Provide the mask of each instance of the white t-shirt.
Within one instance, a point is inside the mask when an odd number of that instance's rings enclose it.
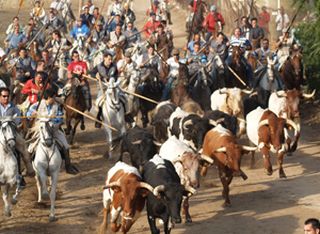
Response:
[[[169,64],[170,68],[169,76],[177,77],[179,72],[179,62],[176,62],[174,59],[174,57],[172,57],[168,59],[167,62]]]

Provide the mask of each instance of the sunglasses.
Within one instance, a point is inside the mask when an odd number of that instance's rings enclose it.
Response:
[[[2,97],[7,98],[10,96],[8,95],[1,95]]]

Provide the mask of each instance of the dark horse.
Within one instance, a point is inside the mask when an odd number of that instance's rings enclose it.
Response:
[[[238,46],[233,46],[232,51],[231,61],[229,64],[229,68],[227,68],[226,88],[231,88],[236,87],[242,89],[248,88],[246,87],[251,85],[249,85],[249,80],[247,72],[249,70],[245,67],[247,66],[244,61],[244,57],[243,59],[242,56],[243,52],[242,52],[240,47]],[[243,84],[237,77],[238,75],[246,85]]]
[[[141,95],[154,100],[159,102],[162,96],[162,92],[164,87],[162,82],[160,80],[158,71],[154,68],[149,68],[146,75],[142,78],[143,82],[142,86],[140,86],[138,93]],[[149,121],[148,116],[148,112],[155,108],[156,104],[151,102],[144,99],[140,99],[140,107],[139,107],[141,114],[141,119],[143,126],[143,127],[147,127],[147,125]]]
[[[280,72],[282,81],[283,81],[285,88],[289,90],[295,89],[300,90],[301,88],[300,86],[304,84],[303,73],[302,56],[300,53],[296,53],[296,54],[289,56],[285,63],[284,63],[282,68]]]
[[[191,98],[188,92],[189,74],[188,68],[186,64],[179,63],[179,72],[177,80],[174,81],[173,84],[171,91],[171,102],[175,104],[177,106],[182,106],[184,102],[185,102],[191,99]]]
[[[194,34],[198,34],[202,33],[203,35],[204,31],[203,25],[205,10],[205,3],[201,2],[203,1],[198,1],[196,11],[193,16],[191,21],[189,21],[186,25],[187,32],[189,32],[189,36],[188,41],[190,41],[190,40]]]
[[[71,134],[70,139],[68,143],[73,144],[74,137],[76,132],[76,128],[81,121],[81,127],[80,125],[81,130],[85,130],[84,119],[83,115],[80,114],[74,111],[67,108],[66,109],[66,123],[67,127],[65,131],[67,135]],[[81,85],[72,85],[71,91],[69,95],[67,96],[64,103],[82,112],[84,112],[86,109],[85,99],[83,93],[81,89]],[[72,128],[71,122],[74,118],[75,119],[75,123],[73,129]]]

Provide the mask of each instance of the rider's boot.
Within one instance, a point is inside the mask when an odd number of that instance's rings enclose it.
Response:
[[[65,165],[66,171],[68,174],[77,174],[79,171],[75,166],[71,164],[70,156],[69,151],[70,150],[63,150],[64,157],[65,161]]]
[[[102,107],[97,107],[99,108],[96,118],[97,120],[101,121],[102,113]],[[97,122],[95,122],[95,128],[101,128],[102,124]]]

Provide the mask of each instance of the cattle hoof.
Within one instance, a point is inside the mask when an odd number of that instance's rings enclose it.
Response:
[[[225,207],[231,207],[231,203],[230,202],[226,202],[222,205]]]
[[[272,169],[268,169],[265,171],[268,176],[271,176],[273,174],[273,170]]]
[[[5,209],[4,214],[6,217],[11,217],[11,215],[12,215],[10,210],[9,209]]]
[[[11,203],[12,205],[16,205],[18,201],[14,198],[12,198]]]
[[[47,193],[43,193],[42,195],[42,199],[43,201],[47,201],[50,200],[49,194]]]
[[[283,171],[282,174],[280,171],[279,176],[280,178],[284,178],[284,179],[288,177],[286,175]]]
[[[49,216],[49,222],[54,222],[58,220],[55,216]]]
[[[192,219],[193,218],[190,217],[186,218],[185,223],[187,224],[188,223],[192,223]]]

